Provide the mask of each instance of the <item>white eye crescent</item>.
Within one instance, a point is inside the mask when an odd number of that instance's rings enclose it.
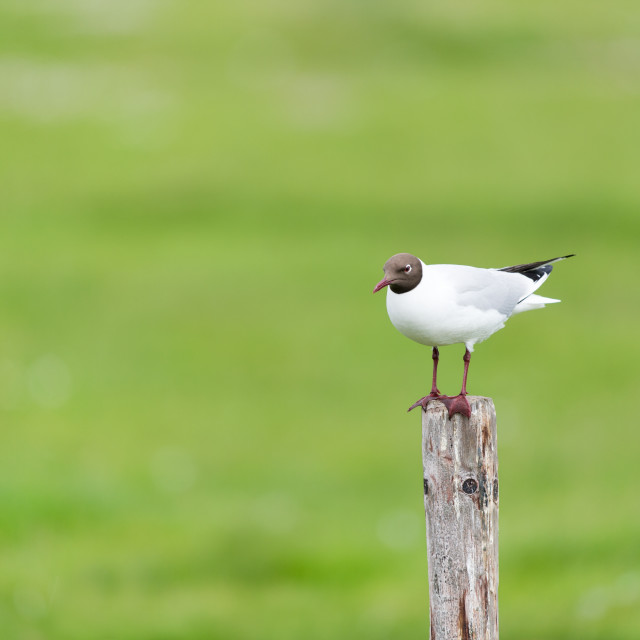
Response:
[[[407,273],[411,272],[412,268],[411,265],[406,265],[403,270],[404,270],[405,273]]]

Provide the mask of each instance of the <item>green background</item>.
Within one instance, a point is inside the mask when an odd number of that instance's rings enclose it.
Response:
[[[635,2],[494,1],[250,0],[6,0],[0,10],[0,173],[2,186],[0,240],[0,632],[7,640],[166,639],[408,639],[428,636],[428,604],[419,415],[404,412],[429,386],[431,354],[390,327],[382,294],[370,295],[389,255],[406,250],[426,260],[496,267],[576,253],[577,257],[558,265],[541,292],[564,303],[517,317],[475,352],[469,376],[469,392],[495,398],[500,452],[500,616],[502,640],[637,640],[640,633],[640,500],[638,496],[638,286],[640,210],[640,13]],[[440,389],[450,394],[459,390],[463,349],[442,348]]]

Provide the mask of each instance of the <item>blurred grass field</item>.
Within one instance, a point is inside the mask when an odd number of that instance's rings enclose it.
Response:
[[[558,265],[541,292],[564,303],[512,319],[505,329],[477,348],[470,370],[469,392],[495,398],[501,459],[500,616],[502,640],[636,640],[640,635],[640,500],[638,496],[638,286],[640,214],[640,13],[634,2],[443,2],[342,0],[211,3],[168,0],[7,0],[0,8],[0,168],[3,188],[0,242],[0,635],[8,640],[403,639],[427,637],[428,607],[419,416],[404,411],[430,384],[430,353],[394,331],[386,316],[383,297],[370,294],[389,255],[407,250],[429,261],[501,266],[576,252],[577,257]],[[462,348],[442,349],[441,390],[459,390]]]

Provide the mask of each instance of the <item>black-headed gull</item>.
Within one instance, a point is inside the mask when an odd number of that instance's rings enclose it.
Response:
[[[553,263],[573,256],[573,254],[548,260],[497,269],[487,269],[468,266],[443,264],[428,265],[409,253],[401,253],[391,257],[384,265],[384,277],[374,288],[374,293],[388,286],[387,299],[387,311],[392,324],[405,336],[419,343],[433,347],[433,376],[431,392],[412,405],[408,411],[421,405],[424,411],[431,400],[441,400],[447,407],[451,418],[456,412],[470,417],[471,412],[467,397],[466,385],[470,358],[475,344],[483,341],[502,328],[509,317],[520,312],[542,308],[547,304],[560,301],[533,294],[550,275]],[[463,383],[460,394],[452,397],[440,394],[436,383],[439,354],[438,345],[465,344]]]

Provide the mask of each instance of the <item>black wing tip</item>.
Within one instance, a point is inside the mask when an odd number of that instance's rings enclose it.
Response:
[[[553,263],[566,259],[573,257],[577,254],[567,254],[569,255],[562,256],[546,261],[542,262],[542,267],[549,267],[550,271],[553,267]]]
[[[558,257],[542,263],[544,266],[548,266],[553,269],[553,264],[562,260],[567,259],[573,257],[577,254],[569,254],[567,255]]]
[[[541,266],[550,264],[566,259],[577,256],[575,255],[577,254],[567,254],[569,255],[560,256],[552,259],[541,261],[537,263],[531,263],[533,264],[531,265],[536,264]]]
[[[568,254],[568,255],[557,257],[552,259],[544,260],[532,263],[522,264],[506,267],[499,269],[501,271],[516,273],[527,275],[528,273],[543,271],[547,273],[553,269],[552,264],[558,261],[575,256],[577,254]]]
[[[553,268],[553,264],[547,264],[539,267],[517,272],[520,274],[536,282],[546,275],[548,275],[552,272]]]

